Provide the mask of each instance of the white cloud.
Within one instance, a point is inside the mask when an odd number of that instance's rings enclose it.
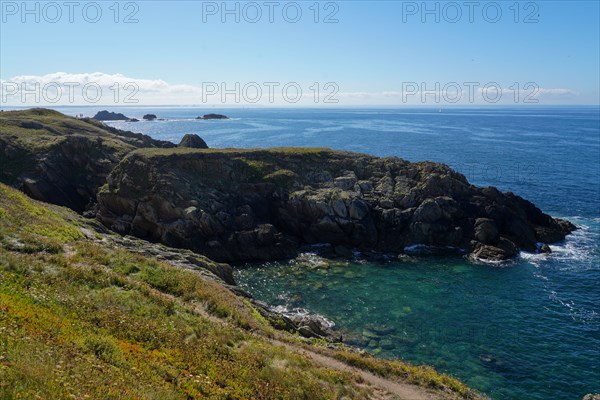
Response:
[[[98,86],[109,88],[116,84],[123,86],[129,83],[134,83],[139,87],[140,91],[153,92],[161,92],[165,91],[178,92],[185,91],[183,92],[195,91],[196,87],[189,85],[171,85],[162,80],[152,80],[127,77],[121,74],[107,74],[99,72],[74,74],[62,72],[58,72],[41,76],[29,76],[25,75],[12,77],[9,81],[19,83],[40,83],[42,86],[48,84],[53,83],[64,84],[76,82],[83,86],[90,83],[100,85]]]
[[[428,105],[432,106],[455,105],[475,105],[498,104],[506,105],[531,104],[554,104],[558,101],[578,98],[580,93],[570,89],[558,88],[541,88],[534,86],[521,85],[518,93],[511,87],[496,87],[481,85],[477,86],[449,85],[445,91],[443,83],[439,85],[439,90],[429,90],[436,85],[426,86],[427,90],[420,91],[420,84],[411,82],[406,87],[406,91],[356,92],[343,92],[339,93],[340,98],[351,101],[360,100],[368,100],[370,104],[383,105]],[[493,101],[498,97],[498,102]]]
[[[11,105],[47,105],[51,104],[62,105],[111,104],[127,105],[164,104],[200,103],[202,99],[202,91],[200,87],[183,84],[171,84],[162,80],[155,80],[134,78],[119,74],[108,74],[100,72],[90,73],[74,73],[59,72],[40,76],[23,75],[0,81],[0,92],[2,104]]]
[[[552,96],[571,97],[575,97],[580,95],[580,93],[570,89],[556,88],[540,88],[539,91],[539,95],[542,96]]]
[[[256,102],[257,94],[252,86],[245,92],[246,82],[207,82],[199,85],[181,84],[172,84],[165,81],[128,77],[122,74],[57,72],[41,76],[27,75],[16,76],[6,80],[0,80],[0,104],[17,106],[54,105],[231,105],[298,105],[309,106],[322,105],[326,96],[331,94],[331,88],[321,88],[319,101],[315,102],[312,85],[299,85],[302,91],[302,96],[298,102],[294,102],[295,91],[291,90],[287,98],[282,89],[288,82],[281,82],[274,90],[259,82],[261,93]],[[452,84],[447,86],[447,91],[439,90],[445,87],[444,83],[428,84],[425,91],[420,92],[420,83],[414,83],[404,87],[406,93],[396,90],[373,92],[348,92],[340,91],[332,97],[340,102],[324,104],[332,106],[341,105],[367,105],[412,106],[421,105],[437,107],[447,105],[481,105],[490,104],[485,95],[485,83],[472,87]],[[542,88],[530,87],[526,90],[521,86],[517,102],[515,92],[510,87],[502,88],[502,96],[496,104],[508,105],[524,104],[526,97],[540,105],[575,100],[581,94],[568,88]],[[222,84],[229,91],[239,86],[237,102],[233,94],[223,96]],[[491,89],[488,98],[495,98],[495,90]],[[214,93],[207,92],[203,97],[203,89],[211,89]]]

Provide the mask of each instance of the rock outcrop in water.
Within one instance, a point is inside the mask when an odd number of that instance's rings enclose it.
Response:
[[[514,257],[519,250],[536,251],[538,244],[560,241],[575,228],[572,224],[546,215],[531,203],[511,193],[503,193],[493,187],[479,188],[469,184],[464,176],[443,165],[430,162],[412,163],[396,158],[380,158],[359,154],[320,149],[213,150],[174,149],[170,150],[142,150],[132,153],[112,171],[98,196],[100,206],[98,216],[109,227],[119,232],[194,250],[218,261],[281,259],[292,256],[301,244],[330,243],[341,248],[355,248],[363,251],[402,252],[409,246],[425,245],[443,249],[459,249],[478,259],[497,261]]]
[[[99,121],[128,121],[133,120],[120,113],[116,113],[105,110],[97,113],[92,119]]]
[[[224,115],[211,113],[212,114],[206,114],[201,117],[200,116],[195,119],[202,120],[225,120],[230,118]]]

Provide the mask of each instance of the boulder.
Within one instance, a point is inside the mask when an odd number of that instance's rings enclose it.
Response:
[[[474,249],[471,254],[472,257],[479,260],[492,261],[501,261],[506,260],[515,256],[518,254],[518,250],[515,244],[508,239],[500,237],[496,245],[488,245],[475,242]]]
[[[206,143],[202,138],[195,134],[185,134],[178,146],[181,147],[193,148],[200,149],[206,149],[209,147]]]
[[[363,200],[359,199],[355,199],[351,201],[351,202],[348,208],[349,215],[351,219],[361,220],[366,217],[369,213],[369,207]]]
[[[434,199],[425,199],[415,211],[413,215],[413,220],[421,222],[434,222],[439,220],[443,215],[442,210],[438,204]]]
[[[474,235],[476,240],[484,244],[490,244],[496,242],[499,234],[498,229],[494,220],[487,218],[478,218],[475,222],[475,233]]]
[[[348,215],[348,211],[345,204],[343,200],[339,199],[335,199],[331,201],[330,205],[337,216],[344,218]]]

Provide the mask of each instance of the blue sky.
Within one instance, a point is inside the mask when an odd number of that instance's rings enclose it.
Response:
[[[502,91],[502,100],[496,104],[525,104],[524,97],[529,94],[541,104],[599,104],[599,31],[600,11],[598,1],[563,2],[559,1],[518,2],[474,2],[470,9],[465,2],[428,2],[426,6],[432,13],[424,14],[424,2],[380,1],[348,1],[326,2],[272,2],[273,22],[269,21],[269,6],[264,2],[228,2],[224,7],[240,12],[223,15],[224,2],[178,1],[142,1],[117,3],[120,15],[115,15],[114,1],[80,2],[73,10],[73,22],[69,21],[69,9],[60,1],[49,7],[47,2],[28,2],[27,6],[31,13],[23,15],[22,2],[1,0],[0,74],[5,90],[15,91],[6,83],[69,81],[76,79],[82,83],[98,80],[100,85],[134,83],[140,89],[136,95],[142,104],[199,104],[205,102],[223,102],[222,89],[234,90],[238,81],[241,89],[250,82],[258,82],[263,92],[259,104],[281,104],[281,87],[291,82],[301,89],[308,102],[315,101],[314,82],[319,89],[318,99],[321,104],[327,92],[342,105],[376,105],[435,104],[437,94],[442,104],[462,93],[457,104],[469,104],[465,82],[476,82],[475,97],[481,97],[480,88],[495,82]],[[275,103],[267,102],[265,82],[277,82]],[[209,83],[217,83],[218,92],[205,98],[200,95]],[[5,102],[19,102],[23,98],[16,94],[4,98]],[[91,23],[98,7],[103,12],[97,23]],[[133,12],[134,23],[123,23],[126,16]],[[298,9],[303,13],[298,22],[292,23]],[[262,11],[262,17],[255,23],[256,10]],[[229,95],[224,101],[235,102],[235,95]],[[519,88],[519,97],[515,99],[515,82]],[[326,15],[338,22],[325,23]],[[471,104],[481,104],[481,98],[475,98]],[[240,96],[245,100],[254,89]],[[319,13],[315,24],[315,11],[318,7]],[[423,98],[423,90],[432,92]]]

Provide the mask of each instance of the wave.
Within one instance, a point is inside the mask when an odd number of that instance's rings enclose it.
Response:
[[[600,226],[598,226],[600,218],[591,218],[575,217],[560,217],[571,221],[577,225],[578,229],[566,237],[563,242],[550,245],[551,253],[542,253],[542,254],[523,252],[520,253],[520,258],[538,267],[544,266],[547,261],[557,261],[560,266],[559,269],[563,271],[582,270],[600,270],[600,265],[597,260],[600,254]]]
[[[294,308],[290,309],[286,306],[280,305],[279,306],[271,307],[272,311],[285,316],[293,320],[301,319],[304,317],[310,317],[318,320],[320,323],[328,328],[332,328],[335,326],[335,322],[327,318],[320,314],[312,313],[307,310],[303,308]]]

